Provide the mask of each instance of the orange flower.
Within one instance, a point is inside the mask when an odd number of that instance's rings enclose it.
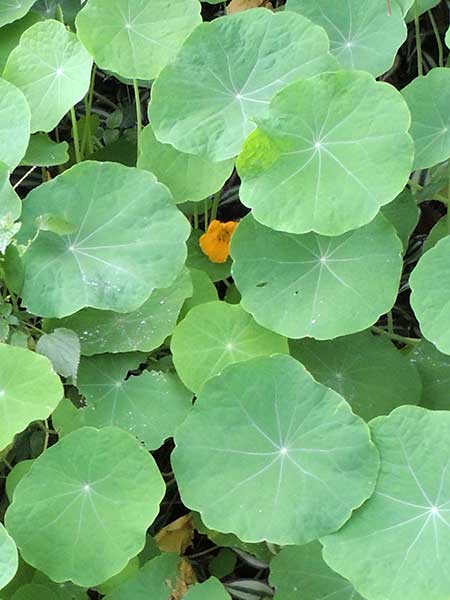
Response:
[[[238,224],[237,222],[231,221],[224,223],[217,220],[212,220],[208,228],[207,232],[200,237],[199,242],[201,249],[209,258],[211,262],[218,263],[225,263],[229,255],[229,249],[231,237]]]

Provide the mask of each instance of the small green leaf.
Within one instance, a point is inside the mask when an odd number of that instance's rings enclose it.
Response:
[[[184,318],[189,311],[195,306],[209,302],[219,300],[217,289],[214,284],[205,272],[202,270],[191,268],[189,271],[193,286],[193,294],[185,300],[180,314],[180,318]]]
[[[15,465],[8,475],[6,479],[5,491],[10,502],[12,502],[14,492],[18,484],[22,479],[30,470],[35,460],[23,460]]]
[[[429,409],[438,410],[450,410],[450,356],[440,353],[434,345],[423,339],[420,344],[416,345],[408,357],[410,361],[417,369],[421,377],[423,386],[422,385],[421,405]]]
[[[47,20],[35,24],[24,32],[17,47],[9,55],[4,71],[3,77],[22,91],[31,109],[31,132],[51,131],[72,106],[84,97],[89,88],[92,60],[87,51],[74,34],[67,30],[63,24],[53,20]]]
[[[395,228],[399,237],[402,242],[404,253],[407,250],[410,237],[419,222],[420,215],[420,211],[416,203],[415,198],[410,191],[404,190],[398,197],[388,204],[382,207],[381,212],[392,224]]]
[[[20,482],[15,491],[13,501],[6,514],[6,526],[20,547],[25,560],[57,582],[69,580],[81,586],[90,587],[101,583],[123,569],[131,558],[143,548],[146,531],[156,516],[166,487],[153,459],[131,435],[117,428],[109,427],[99,430],[87,427],[70,434],[51,447],[35,461],[28,475]]]
[[[36,351],[45,356],[51,361],[56,372],[67,378],[71,376],[72,382],[76,383],[78,368],[80,360],[80,342],[77,334],[73,330],[62,328],[57,328],[52,333],[42,335],[39,339],[36,346]]]
[[[29,144],[24,158],[22,159],[21,164],[27,166],[52,166],[65,164],[69,160],[68,149],[69,146],[67,142],[63,142],[57,143],[50,139],[48,135],[42,133],[38,133],[31,136]]]
[[[218,301],[199,305],[191,309],[187,315],[176,327],[171,340],[171,348],[174,364],[178,374],[185,385],[194,392],[198,392],[208,380],[221,372],[223,368],[230,364],[251,359],[257,356],[288,352],[287,340],[273,332],[265,329],[256,323],[251,316],[238,305],[232,305]]]
[[[402,406],[386,417],[379,417],[371,423],[372,437],[381,455],[381,469],[374,494],[352,517],[340,531],[321,540],[324,545],[324,559],[332,569],[348,579],[365,598],[399,600],[446,599],[450,594],[450,585],[446,558],[450,549],[450,526],[448,518],[450,491],[449,455],[450,451],[450,413],[444,411],[436,412],[417,407]]]
[[[191,587],[184,596],[185,600],[231,600],[231,597],[217,578],[213,577],[200,584]]]
[[[280,544],[303,544],[342,527],[354,509],[361,505],[373,492],[379,465],[377,451],[371,442],[367,425],[353,413],[344,399],[335,392],[316,382],[299,363],[289,356],[273,355],[230,365],[222,373],[205,384],[190,414],[177,431],[175,437],[176,447],[172,457],[172,463],[184,505],[200,513],[207,527],[236,534],[241,540],[252,542],[265,540]]]
[[[13,440],[14,435],[22,431],[30,422],[40,419],[46,419],[57,406],[63,395],[63,387],[50,362],[47,358],[23,348],[0,344],[0,412],[2,425],[0,429],[0,449],[4,448]]]

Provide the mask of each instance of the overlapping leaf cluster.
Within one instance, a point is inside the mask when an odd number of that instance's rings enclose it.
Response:
[[[439,2],[431,0],[288,0],[285,6],[226,13],[203,22],[199,0],[106,0],[6,1],[0,5],[0,455],[5,491],[0,510],[0,596],[1,600],[106,598],[110,600],[224,600],[234,598],[402,600],[448,600],[450,593],[447,558],[450,548],[450,260],[449,220],[444,211],[421,248],[409,243],[420,217],[419,204],[432,199],[449,204],[450,114],[450,70],[444,66],[444,47],[432,12],[428,12],[439,48],[439,61],[424,77],[419,18]],[[93,108],[99,74],[134,93],[137,124],[121,132],[122,107],[109,114]],[[218,215],[244,216],[232,234],[229,261],[214,264],[202,251],[198,239]],[[401,88],[388,83],[413,20],[419,76]],[[194,541],[195,535],[222,548],[206,568],[194,569],[196,557],[215,553],[215,545],[189,557],[181,556]],[[181,544],[160,543],[179,529],[170,519],[190,512]],[[256,580],[235,578],[236,555],[258,569]],[[20,184],[41,169],[42,179],[26,188]],[[100,116],[110,127],[98,142]],[[410,305],[396,298],[411,287]]]

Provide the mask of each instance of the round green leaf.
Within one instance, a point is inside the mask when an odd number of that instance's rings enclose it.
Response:
[[[416,366],[422,380],[422,394],[420,404],[427,408],[437,410],[450,410],[450,356],[443,354],[436,349],[434,345],[423,339],[413,350],[409,356],[411,363]]]
[[[450,472],[450,413],[429,411],[418,407],[399,407],[388,417],[379,417],[372,422],[372,435],[381,457],[381,469],[374,494],[340,531],[324,539],[324,558],[331,568],[350,580],[361,595],[371,599],[407,600],[422,600],[426,598],[444,600],[450,596],[447,556],[450,551]]]
[[[231,600],[230,596],[218,579],[214,577],[212,577],[200,584],[190,587],[185,596],[184,595],[185,600]]]
[[[186,257],[185,241],[189,233],[189,224],[175,206],[167,188],[156,182],[154,176],[147,172],[113,163],[103,163],[87,161],[73,167],[51,181],[34,189],[28,196],[24,206],[21,236],[24,241],[34,237],[36,232],[36,219],[45,215],[62,219],[73,227],[73,234],[59,235],[50,231],[41,231],[24,256],[25,279],[21,297],[31,313],[46,317],[65,317],[86,306],[101,309],[122,312],[134,311],[148,299],[153,289],[170,285],[181,270]]]
[[[80,339],[82,354],[88,356],[109,352],[113,353],[138,351],[148,352],[160,346],[173,331],[185,299],[192,294],[192,285],[188,270],[183,270],[181,274],[170,287],[154,290],[147,301],[135,311],[126,314],[109,311],[90,309],[85,309],[71,316],[61,320],[51,320],[46,323],[47,328],[64,327],[71,329],[77,333]]]
[[[171,0],[170,4],[163,0],[90,0],[76,18],[76,24],[79,37],[101,68],[109,70],[129,79],[154,79],[165,65],[174,59],[183,42],[193,29],[201,22],[199,0]]]
[[[388,14],[385,0],[347,0],[343,3],[330,0],[288,0],[287,9],[300,13],[325,29],[330,39],[331,51],[337,59],[342,67],[348,69],[358,69],[368,71],[374,76],[378,76],[388,71],[394,62],[398,49],[406,39],[407,31],[401,10],[394,0],[391,4],[391,14]]]
[[[412,120],[410,133],[414,141],[415,149],[414,169],[420,169],[430,167],[449,158],[450,154],[450,118],[447,108],[450,98],[450,72],[444,68],[431,69],[427,76],[415,78],[402,92],[411,112]]]
[[[1,523],[0,524],[0,590],[4,588],[13,578],[17,571],[18,567],[18,552],[14,540],[9,535]]]
[[[328,52],[329,44],[325,31],[299,15],[287,13],[273,13],[265,9],[253,9],[229,15],[201,25],[190,35],[173,62],[163,70],[153,87],[149,115],[157,138],[162,142],[171,144],[183,152],[202,155],[214,161],[221,161],[238,155],[245,137],[255,128],[253,119],[265,113],[269,101],[280,88],[300,77],[308,77],[336,66]]]
[[[146,531],[158,513],[159,505],[165,491],[165,485],[153,459],[134,437],[122,430],[112,427],[99,430],[87,427],[70,434],[51,447],[35,461],[30,472],[16,487],[13,502],[6,513],[6,526],[16,541],[25,560],[57,582],[70,580],[78,585],[89,587],[99,584],[122,570],[131,558],[143,548]]]
[[[366,331],[350,336],[341,337],[331,341],[319,341],[307,339],[291,342],[291,354],[303,364],[316,380],[339,393],[348,401],[355,413],[367,420],[386,414],[403,404],[418,404],[421,396],[421,381],[417,370],[411,363],[386,337],[377,337]]]
[[[0,420],[2,424],[0,430],[0,449],[5,448],[13,439],[15,435],[23,430],[33,421],[47,418],[57,406],[63,395],[63,388],[61,382],[48,359],[29,350],[0,343]]]
[[[233,259],[233,277],[242,296],[241,305],[262,325],[290,338],[312,337],[318,339],[329,339],[363,330],[378,320],[379,316],[389,311],[396,299],[402,269],[401,244],[392,226],[380,215],[369,225],[337,237],[326,237],[315,234],[296,235],[278,232],[263,226],[248,215],[240,224],[232,238],[231,251]]]
[[[180,203],[190,201],[200,201],[219,190],[230,176],[234,167],[234,160],[229,160],[218,163],[209,161],[200,156],[180,152],[169,144],[162,144],[155,137],[150,125],[142,130],[138,167],[152,172],[158,180],[169,188],[176,202]]]
[[[0,78],[0,161],[4,163],[12,170],[19,164],[26,152],[30,136],[30,109],[23,93],[16,87],[5,80]]]
[[[180,557],[173,553],[165,553],[150,560],[132,577],[114,590],[106,596],[105,600],[149,600],[149,592],[151,592],[151,600],[167,600],[172,590],[176,589],[179,572],[179,567]]]
[[[274,600],[300,600],[323,600],[329,598],[336,600],[364,600],[355,590],[352,584],[330,569],[323,559],[322,554],[322,546],[317,540],[307,545],[284,547],[270,563],[270,582],[276,588]]]
[[[287,340],[273,332],[265,329],[256,323],[253,318],[238,305],[233,305],[219,301],[202,304],[191,309],[187,315],[176,327],[171,340],[171,348],[174,364],[178,374],[185,385],[194,392],[199,391],[208,380],[221,372],[223,368],[230,364],[251,359],[257,356],[288,352]]]
[[[0,27],[17,20],[25,16],[30,9],[33,4],[34,4],[35,0],[2,0],[0,7]]]
[[[390,203],[382,207],[381,212],[392,224],[395,228],[399,237],[402,242],[404,252],[406,252],[409,243],[409,239],[418,224],[420,216],[420,211],[417,205],[415,197],[410,191],[405,189],[397,198]]]
[[[410,285],[412,292],[410,301],[415,314],[419,322],[423,335],[437,347],[443,353],[450,354],[450,264],[448,259],[450,251],[450,237],[445,237],[423,255],[411,275],[410,280]]]
[[[74,427],[87,425],[99,428],[113,425],[129,431],[145,444],[148,449],[153,450],[159,448],[166,439],[172,436],[177,426],[183,422],[192,406],[192,395],[181,383],[175,374],[156,371],[144,371],[140,376],[133,376],[124,381],[122,375],[115,367],[115,357],[98,356],[82,359],[80,367],[78,387],[81,393],[86,396],[89,406],[76,412]]]
[[[277,94],[270,104],[268,116],[258,122],[258,128],[247,140],[236,165],[242,181],[240,195],[242,202],[253,210],[254,217],[267,226],[292,233],[302,233],[313,231],[326,235],[338,235],[366,224],[372,220],[382,206],[390,202],[404,189],[411,171],[413,156],[413,143],[407,132],[410,124],[410,115],[403,97],[390,85],[375,80],[366,72],[340,71],[336,73],[328,73],[306,80],[295,82]]]
[[[175,434],[176,448],[172,456],[172,463],[184,504],[200,513],[208,528],[235,533],[241,540],[253,542],[264,540],[280,544],[304,544],[328,532],[337,531],[347,520],[353,510],[372,494],[378,469],[377,451],[370,440],[368,427],[360,418],[354,415],[345,400],[335,392],[316,382],[297,361],[288,356],[274,355],[231,365],[204,386],[190,414]]]
[[[66,142],[57,143],[50,139],[48,135],[42,133],[38,133],[31,136],[30,141],[25,156],[21,162],[22,165],[31,166],[51,166],[64,164],[69,161],[68,149],[70,145]]]
[[[63,24],[53,20],[48,20],[37,23],[25,31],[21,38],[19,44],[8,57],[3,76],[22,91],[31,109],[31,131],[51,131],[69,110],[74,105],[84,97],[89,88],[92,59],[75,34],[69,32]]]

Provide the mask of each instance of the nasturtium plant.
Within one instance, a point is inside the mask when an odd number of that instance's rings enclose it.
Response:
[[[169,144],[163,144],[157,140],[150,125],[143,130],[141,135],[140,154],[138,160],[138,167],[152,172],[158,180],[169,188],[176,202],[181,203],[191,201],[198,202],[219,190],[230,176],[234,167],[234,160],[229,160],[218,162],[213,162],[196,155],[181,152]]]
[[[25,276],[22,296],[30,312],[48,317],[65,317],[85,307],[89,307],[126,313],[139,308],[151,294],[154,288],[170,285],[181,270],[186,256],[185,241],[188,235],[188,223],[175,207],[171,196],[166,187],[158,183],[153,175],[141,170],[125,167],[116,163],[85,162],[72,168],[48,183],[31,192],[24,206],[23,227],[20,233],[22,240],[32,242],[23,257]],[[37,219],[48,214],[59,218],[74,227],[69,235],[59,235],[50,231],[40,231],[36,237]],[[131,199],[124,210],[124,198],[131,193]],[[53,285],[55,277],[59,282],[58,286]]]
[[[30,137],[30,109],[23,93],[16,87],[4,79],[0,78],[0,161],[6,164],[10,169],[14,169],[20,162],[26,152]]]
[[[328,52],[329,42],[324,30],[301,16],[287,13],[275,14],[260,8],[233,14],[198,26],[185,42],[175,60],[164,68],[154,85],[149,115],[157,138],[162,142],[171,144],[180,151],[201,155],[214,161],[222,161],[238,154],[246,137],[255,127],[254,120],[265,113],[270,100],[278,90],[298,78],[311,76],[322,71],[337,68]]]
[[[393,87],[375,80],[366,72],[338,71],[294,82],[276,95],[270,104],[267,116],[259,120],[257,130],[247,138],[237,163],[241,181],[241,201],[252,210],[254,217],[260,222],[274,229],[295,233],[314,231],[321,234],[336,236],[366,224],[373,220],[381,206],[393,200],[406,184],[412,167],[413,145],[409,134],[410,116],[405,101]],[[383,171],[383,178],[378,178],[371,166],[375,160]]]
[[[262,326],[292,338],[313,337],[317,339],[329,339],[363,330],[375,322],[380,315],[390,310],[395,301],[401,273],[401,243],[390,223],[380,215],[370,224],[340,236],[328,237],[311,233],[303,235],[287,234],[261,225],[251,216],[247,216],[240,224],[232,238],[231,253],[234,260],[232,272],[238,289],[242,296],[241,304]]]
[[[0,0],[0,483],[0,600],[407,600],[449,600],[448,556],[450,548],[450,266],[450,14],[442,0]]]
[[[19,45],[13,50],[9,56],[2,76],[21,90],[26,98],[31,110],[31,131],[51,131],[74,104],[83,98],[89,87],[92,60],[87,51],[74,34],[67,30],[62,23],[52,20],[37,23],[25,31],[21,37]]]
[[[229,364],[248,360],[257,356],[288,352],[287,340],[273,332],[258,325],[249,313],[245,312],[240,306],[217,301],[202,304],[191,309],[187,315],[174,330],[171,342],[171,349],[175,366],[180,377],[186,386],[197,393],[209,379],[218,374]],[[202,322],[203,328],[199,328],[198,324]]]
[[[392,66],[399,48],[406,39],[406,28],[400,7],[393,0],[390,15],[387,10],[385,2],[375,2],[371,0],[348,0],[343,3],[326,0],[288,0],[286,8],[305,16],[325,29],[330,39],[331,51],[344,69],[364,70],[376,76],[383,74]]]
[[[431,249],[423,255],[410,277],[411,295],[411,303],[416,316],[419,321],[424,337],[431,342],[443,353],[450,354],[450,299],[448,295],[448,276],[450,269],[448,258],[450,246],[450,236],[442,239]]]
[[[201,21],[200,12],[200,3],[196,0],[171,0],[170,4],[162,0],[90,0],[76,18],[76,26],[80,39],[93,56],[98,66],[130,79],[154,79],[165,65],[173,60],[185,39]]]
[[[399,406],[406,404],[419,404],[422,384],[417,370],[409,360],[399,352],[389,339],[372,335],[368,331],[328,341],[318,341],[310,339],[298,340],[291,342],[291,354],[304,365],[316,380],[339,393],[348,401],[355,413],[367,420],[390,412]]]
[[[100,430],[88,426],[69,434],[36,460],[27,476],[17,486],[14,497],[6,516],[6,527],[17,543],[25,560],[57,582],[71,580],[79,586],[92,586],[104,581],[124,568],[130,558],[140,551],[144,544],[146,530],[155,518],[164,493],[164,483],[154,461],[132,435],[118,428],[105,427]],[[44,538],[41,533],[43,529],[46,533]]]
[[[63,396],[63,387],[50,362],[47,358],[34,353],[27,349],[15,347],[5,344],[0,344],[0,413],[1,417],[0,438],[0,450],[4,448],[13,441],[14,436],[19,433],[33,421],[47,418],[57,406]]]
[[[15,543],[2,524],[0,524],[0,590],[4,587],[13,579],[18,567],[18,552]]]
[[[411,112],[412,122],[410,132],[415,144],[415,151],[414,168],[421,168],[430,167],[449,158],[450,154],[450,117],[447,110],[447,105],[450,100],[450,71],[444,68],[437,68],[432,70],[424,77],[420,77],[414,80],[402,91]]]
[[[374,495],[354,515],[349,523],[340,531],[321,540],[324,544],[324,558],[331,568],[350,580],[357,590],[365,598],[380,598],[421,600],[425,597],[446,598],[450,592],[445,559],[450,542],[449,523],[450,502],[449,447],[450,416],[445,412],[428,411],[424,408],[403,406],[395,410],[390,416],[377,418],[371,424],[372,436],[381,456],[381,468]]]
[[[340,528],[350,517],[353,509],[357,508],[372,494],[378,470],[378,452],[370,440],[368,427],[360,418],[354,415],[346,401],[337,393],[316,382],[303,366],[289,356],[274,355],[269,357],[261,357],[228,366],[222,373],[205,384],[190,414],[174,435],[176,446],[172,461],[183,501],[189,507],[199,512],[208,527],[235,534],[244,541],[253,542],[264,540],[280,544],[303,544]]]
[[[61,320],[48,320],[47,328],[62,326],[71,329],[79,335],[82,354],[88,356],[105,353],[119,353],[139,351],[150,352],[162,344],[167,336],[172,333],[185,300],[193,294],[193,288],[188,271],[184,270],[177,278],[172,285],[166,288],[154,289],[149,298],[135,311],[125,313],[87,308]]]

